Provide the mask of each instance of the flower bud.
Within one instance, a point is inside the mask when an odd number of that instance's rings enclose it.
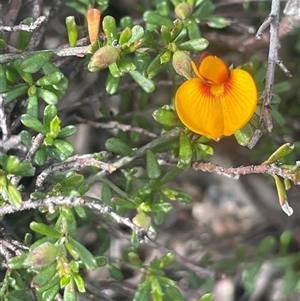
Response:
[[[98,9],[90,9],[87,13],[87,19],[89,38],[91,43],[92,43],[98,39],[100,25],[101,13]]]
[[[179,3],[175,8],[175,13],[178,18],[184,20],[191,16],[193,12],[193,7],[189,4],[185,2],[181,2],[183,3]]]
[[[172,63],[173,67],[178,74],[183,76],[188,79],[189,79],[192,77],[192,73],[191,60],[187,53],[183,51],[177,50],[173,55],[173,59]]]
[[[92,57],[88,65],[88,70],[92,72],[95,72],[102,69],[107,67],[115,62],[119,59],[120,51],[119,49],[110,45],[105,45],[96,51]]]

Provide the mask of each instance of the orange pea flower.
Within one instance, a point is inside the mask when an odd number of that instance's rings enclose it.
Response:
[[[197,77],[189,79],[178,88],[175,98],[175,105],[177,113],[180,119],[185,126],[194,132],[205,136],[209,138],[216,139],[223,135],[230,136],[243,127],[250,119],[254,113],[257,103],[257,91],[255,83],[251,75],[243,69],[236,69],[230,70],[221,59],[208,53],[204,53],[200,59],[200,63],[198,69],[193,61],[191,62],[193,70]]]

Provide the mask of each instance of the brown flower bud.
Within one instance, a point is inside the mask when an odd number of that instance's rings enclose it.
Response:
[[[173,57],[172,64],[175,70],[178,74],[183,76],[188,79],[190,79],[191,78],[193,73],[192,74],[191,60],[187,53],[185,51],[177,50],[173,55]]]
[[[193,7],[189,4],[185,2],[181,2],[183,3],[179,3],[175,8],[175,13],[178,18],[184,20],[191,16],[193,12]]]
[[[109,45],[105,45],[96,51],[92,57],[88,65],[88,70],[92,72],[95,72],[102,69],[107,67],[115,62],[119,59],[120,54],[120,50],[116,47]]]

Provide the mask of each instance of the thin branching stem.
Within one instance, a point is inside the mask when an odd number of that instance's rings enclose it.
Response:
[[[41,25],[46,19],[46,17],[44,16],[40,16],[37,20],[33,22],[29,25],[22,24],[22,23],[18,25],[14,26],[8,26],[0,25],[0,30],[3,31],[11,32],[16,31],[24,31],[31,32],[33,31]]]

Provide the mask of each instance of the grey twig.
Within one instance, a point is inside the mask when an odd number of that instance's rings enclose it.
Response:
[[[276,63],[285,74],[288,77],[292,77],[292,74],[291,73],[283,63],[282,59],[278,57],[277,56]],[[300,14],[300,11],[299,12]]]
[[[33,31],[41,25],[46,19],[46,17],[44,16],[40,16],[38,19],[29,25],[22,24],[22,23],[18,25],[14,26],[8,26],[0,25],[0,30],[3,31],[11,32],[16,31],[24,31],[31,32]]]
[[[111,173],[117,169],[111,164],[100,161],[95,158],[95,154],[86,154],[81,156],[77,155],[68,158],[65,162],[61,163],[56,163],[52,165],[46,169],[37,177],[36,182],[36,188],[40,188],[43,186],[46,179],[50,175],[56,172],[61,172],[73,170],[77,170],[78,171],[83,169],[88,166],[94,166]]]
[[[265,88],[262,95],[263,99],[263,103],[259,126],[259,129],[256,130],[253,137],[249,143],[252,148],[256,143],[262,134],[262,128],[265,126],[268,131],[271,132],[273,128],[273,124],[271,114],[270,106],[272,97],[272,93],[274,81],[274,77],[276,65],[279,64],[279,67],[283,70],[286,75],[290,77],[291,73],[287,69],[279,58],[278,55],[278,50],[280,46],[279,35],[279,26],[280,4],[280,0],[272,0],[271,11],[267,18],[259,28],[256,34],[256,39],[260,40],[264,32],[269,25],[270,27],[270,39],[269,46],[268,63],[265,84]]]
[[[35,199],[30,199],[22,203],[22,208],[18,209],[11,205],[5,205],[0,208],[0,217],[20,211],[35,209],[43,207],[49,208],[52,210],[53,206],[57,205],[76,206],[85,206],[101,213],[105,213],[112,217],[116,222],[125,225],[138,234],[138,236],[142,238],[147,236],[152,237],[152,232],[147,233],[144,229],[139,227],[132,222],[129,218],[123,217],[114,212],[111,207],[100,203],[94,200],[84,200],[83,198],[79,197],[59,196],[61,197],[47,197],[43,199],[33,200]]]
[[[55,56],[61,57],[74,56],[78,56],[82,57],[83,56],[87,53],[89,53],[89,47],[87,46],[83,46],[79,47],[74,47],[62,48],[46,50],[35,51],[31,51],[20,53],[15,53],[1,54],[0,57],[0,63],[5,63],[18,59],[23,59],[31,55],[42,52],[49,52],[49,51]]]
[[[136,150],[136,152],[131,156],[125,156],[119,159],[114,162],[113,163],[113,164],[117,170],[118,169],[133,161],[138,158],[142,156],[146,153],[147,150],[152,149],[164,143],[167,143],[179,135],[182,130],[181,128],[176,128],[172,130],[152,141]],[[105,171],[101,171],[96,174],[88,178],[88,183],[93,183],[101,179],[105,176]]]
[[[33,137],[32,145],[28,151],[27,153],[24,161],[31,162],[32,158],[38,149],[41,144],[43,143],[44,139],[44,134],[43,136],[40,132],[34,139]],[[20,176],[13,176],[11,179],[11,183],[16,186],[18,185],[22,177]]]
[[[146,135],[147,136],[154,138],[157,138],[157,135],[143,128],[131,126],[132,125],[122,124],[116,121],[111,121],[103,123],[90,120],[79,117],[76,116],[76,121],[80,122],[81,123],[88,124],[96,128],[109,129],[118,129],[125,132],[127,131],[131,131]]]
[[[9,133],[5,111],[3,104],[3,96],[4,95],[0,94],[0,127],[2,134],[2,141],[4,142],[8,139]]]
[[[44,139],[44,134],[43,136],[40,132],[32,141],[32,145],[28,151],[25,160],[30,162],[33,156],[36,152],[42,143],[43,143]]]
[[[268,174],[272,176],[276,175],[288,180],[292,181],[296,185],[300,185],[300,181],[299,183],[296,176],[297,170],[294,171],[280,167],[274,163],[272,164],[265,164],[246,166],[242,166],[234,168],[233,167],[227,168],[211,163],[196,162],[192,164],[194,170],[200,170],[204,172],[216,173],[218,175],[228,177],[235,180],[239,179],[241,175],[254,174]]]
[[[19,146],[21,142],[21,138],[20,135],[13,135],[5,141],[1,140],[0,141],[0,152],[6,153],[8,150],[13,149]]]

